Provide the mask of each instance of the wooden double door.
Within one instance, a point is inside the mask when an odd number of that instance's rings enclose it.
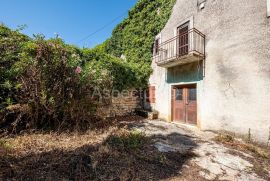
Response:
[[[174,121],[183,123],[188,124],[197,125],[197,90],[196,85],[187,85],[183,86],[173,86],[172,89],[172,120]]]

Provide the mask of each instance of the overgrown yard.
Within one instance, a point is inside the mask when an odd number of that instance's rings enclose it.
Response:
[[[179,172],[186,161],[194,156],[192,153],[183,154],[173,153],[164,153],[160,152],[151,144],[152,138],[139,131],[134,130],[130,131],[123,124],[119,124],[115,126],[109,126],[99,131],[89,131],[81,134],[79,133],[35,133],[3,138],[1,139],[0,176],[3,180],[143,180],[148,179],[152,180],[165,179],[171,177]],[[132,119],[136,121],[140,121],[140,117],[130,117],[126,119]]]
[[[160,121],[151,121],[135,116],[130,116],[108,121],[104,121],[99,123],[96,130],[89,130],[83,133],[55,133],[57,132],[45,133],[36,132],[4,137],[2,137],[0,143],[0,176],[1,180],[197,180],[270,180],[269,170],[266,166],[270,163],[263,158],[259,161],[255,162],[258,158],[245,150],[239,150],[235,148],[226,148],[221,144],[211,141],[210,137],[204,133],[199,132],[199,134],[173,124]],[[256,170],[261,167],[261,171]]]

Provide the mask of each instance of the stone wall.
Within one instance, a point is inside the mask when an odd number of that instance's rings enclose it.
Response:
[[[110,104],[106,104],[99,106],[98,105],[97,112],[98,116],[103,117],[101,118],[109,117],[122,116],[134,114],[135,110],[136,109],[141,108],[141,104],[140,103],[141,101],[139,95],[134,95],[134,92],[132,91],[128,91],[128,92],[121,94],[116,95],[118,96],[111,97],[111,102]]]

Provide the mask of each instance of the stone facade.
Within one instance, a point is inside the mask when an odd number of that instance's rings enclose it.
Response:
[[[141,100],[139,96],[133,94],[133,91],[129,91],[125,94],[120,94],[117,96],[111,98],[110,100],[111,100],[110,104],[105,104],[98,106],[97,111],[98,116],[102,117],[103,118],[108,117],[123,116],[133,114],[135,113],[135,110],[141,108]]]
[[[164,68],[159,66],[153,61],[152,63],[153,73],[150,78],[149,84],[156,87],[156,102],[150,105],[158,111],[160,117],[171,122],[171,89],[172,85],[189,84],[193,83],[197,85],[197,111],[198,127],[204,130],[225,130],[235,132],[244,135],[248,134],[248,130],[251,129],[251,134],[254,139],[265,144],[268,140],[270,123],[270,18],[267,18],[267,0],[253,1],[255,0],[208,0],[204,1],[192,0],[177,0],[170,18],[165,27],[157,37],[161,38],[161,43],[175,36],[175,29],[184,22],[189,21],[190,26],[200,30],[206,37],[206,53],[205,66],[201,63],[195,63],[182,65],[169,68]]]

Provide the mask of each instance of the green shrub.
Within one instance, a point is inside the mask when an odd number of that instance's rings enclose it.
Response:
[[[6,105],[10,104],[10,103],[14,102],[15,98],[16,90],[16,79],[18,75],[13,73],[11,69],[14,64],[18,61],[20,60],[19,55],[23,52],[23,48],[24,44],[30,40],[27,36],[24,35],[19,32],[22,29],[12,30],[11,30],[2,24],[0,24],[0,106],[1,108],[1,104]]]
[[[110,94],[113,89],[122,90],[137,87],[145,83],[145,75],[141,74],[142,67],[138,64],[124,61],[121,59],[108,54],[104,52],[104,46],[100,45],[93,49],[81,49],[64,43],[64,41],[58,38],[46,40],[43,35],[36,35],[33,39],[27,38],[20,46],[20,50],[16,53],[11,51],[11,54],[16,54],[16,60],[14,60],[8,65],[3,62],[5,69],[5,75],[10,75],[1,79],[1,105],[5,107],[15,104],[26,105],[30,107],[27,114],[23,113],[24,117],[22,119],[22,113],[18,112],[18,117],[30,128],[54,128],[60,126],[70,126],[87,128],[86,124],[88,124],[92,117],[95,117],[97,107],[100,102],[92,99],[91,95],[97,87],[100,91],[107,90]],[[17,120],[15,125],[20,123],[15,116],[13,121]],[[4,49],[7,55],[10,50]],[[1,26],[7,31],[13,31]],[[5,59],[5,53],[2,53],[3,59]],[[103,96],[106,93],[101,92]],[[1,39],[5,39],[2,35]],[[16,44],[16,40],[12,41]]]
[[[121,130],[115,134],[109,137],[107,141],[105,142],[107,143],[114,148],[119,149],[123,149],[128,151],[133,150],[139,149],[140,148],[144,145],[146,141],[146,137],[145,134],[139,131],[128,131],[124,129],[122,130]]]
[[[8,142],[4,140],[0,139],[0,156],[2,156],[8,154],[12,149],[12,145]]]

